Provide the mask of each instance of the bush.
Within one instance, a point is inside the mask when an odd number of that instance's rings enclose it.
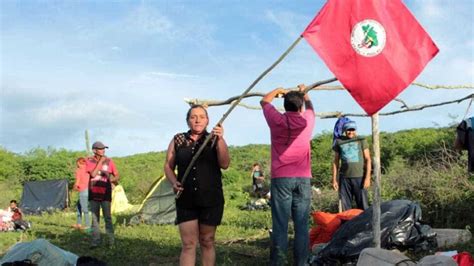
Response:
[[[408,199],[419,203],[423,211],[423,219],[433,227],[463,228],[468,224],[472,229],[474,218],[474,213],[470,211],[474,203],[474,184],[473,180],[469,180],[463,159],[450,150],[444,150],[436,159],[427,157],[425,159],[410,163],[403,159],[399,158],[393,161],[391,166],[383,177],[382,195],[384,199],[388,200],[395,199]]]
[[[20,183],[19,182],[21,178],[24,174],[22,166],[20,162],[22,158],[16,154],[10,152],[1,147],[0,148],[0,181],[4,181],[8,180],[12,181],[10,184]]]
[[[332,133],[325,133],[316,136],[311,142],[312,156],[312,173],[313,175],[312,184],[317,187],[330,188],[332,185],[332,162],[334,157],[334,153],[332,149]]]
[[[164,175],[164,170],[163,170],[166,154],[163,150],[162,152],[151,152],[113,159],[116,164],[120,177],[120,183],[123,186],[128,199],[132,203],[137,204],[142,202],[151,186],[156,179]]]
[[[20,179],[21,183],[28,181],[59,179],[68,179],[71,186],[74,182],[74,174],[76,167],[76,159],[85,156],[85,152],[74,152],[63,149],[57,150],[53,148],[44,149],[36,148],[26,153],[20,162],[21,163],[24,175]]]
[[[313,191],[312,195],[312,210],[315,211],[320,211],[333,213],[337,213],[338,211],[338,201],[339,197],[337,192],[331,188],[332,189],[324,189],[319,192],[321,193],[315,193],[317,192]]]

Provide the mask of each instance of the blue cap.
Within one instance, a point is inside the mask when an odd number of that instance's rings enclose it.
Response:
[[[357,126],[355,122],[356,121],[348,121],[350,122],[346,122],[343,126],[343,131],[347,131],[348,129],[352,129],[357,130]]]

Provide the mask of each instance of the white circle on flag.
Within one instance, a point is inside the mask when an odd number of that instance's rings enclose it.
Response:
[[[378,21],[371,19],[367,19],[357,23],[353,28],[351,35],[351,44],[354,50],[359,54],[366,57],[372,57],[377,55],[382,52],[385,46],[386,42],[386,33],[384,28]]]

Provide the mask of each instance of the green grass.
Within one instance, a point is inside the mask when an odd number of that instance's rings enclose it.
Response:
[[[32,229],[26,232],[11,232],[1,233],[0,244],[0,254],[4,255],[9,247],[18,242],[26,242],[39,238],[43,238],[63,249],[81,256],[92,256],[107,262],[111,265],[176,265],[179,260],[181,244],[177,227],[173,225],[146,225],[128,226],[123,223],[131,215],[114,215],[116,241],[115,248],[89,249],[90,234],[69,227],[75,222],[75,214],[71,212],[58,212],[51,214],[45,214],[41,216],[26,216],[25,219],[32,222]],[[249,212],[236,209],[231,209],[225,211],[223,223],[218,229],[216,236],[217,265],[256,265],[268,262],[269,247],[269,238],[268,231],[260,225],[268,226],[270,213],[262,211]]]
[[[9,247],[18,242],[25,242],[40,238],[44,238],[59,247],[80,256],[91,256],[107,262],[111,265],[178,265],[181,245],[177,227],[173,225],[145,225],[129,226],[125,224],[132,214],[122,214],[112,215],[115,227],[116,243],[114,248],[89,249],[90,234],[70,228],[75,221],[75,214],[71,212],[57,212],[52,214],[45,214],[41,216],[26,216],[27,220],[31,221],[32,229],[26,232],[13,232],[1,233],[0,244],[0,255],[5,254]],[[269,247],[270,240],[267,228],[271,227],[271,216],[270,211],[243,211],[233,207],[228,207],[225,211],[223,221],[216,234],[217,265],[268,265]],[[467,251],[474,254],[474,239],[470,242],[443,249],[450,250]],[[292,225],[289,232],[292,233]]]

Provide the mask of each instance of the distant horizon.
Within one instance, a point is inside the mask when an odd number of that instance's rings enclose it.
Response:
[[[109,156],[121,156],[166,150],[174,134],[187,130],[185,116],[188,106],[183,99],[190,98],[223,100],[240,94],[294,42],[324,5],[325,1],[183,1],[171,2],[167,0],[145,1],[30,1],[0,1],[1,54],[0,99],[0,146],[15,153],[24,153],[36,147],[63,147],[67,150],[81,150],[84,145],[84,130],[89,129],[90,141],[101,140],[110,147]],[[402,1],[441,50],[414,81],[431,85],[474,85],[474,1],[464,0],[446,2],[442,0]],[[334,77],[322,60],[303,39],[285,59],[254,88],[251,92],[267,92],[277,87],[293,87],[301,83],[308,84]],[[380,116],[380,130],[387,132],[419,128],[446,126],[462,119],[469,105],[467,100],[459,104],[454,104],[391,116]],[[224,137],[229,145],[241,146],[253,143],[269,144],[270,133],[261,111],[237,107],[224,122]],[[473,93],[474,89],[442,89],[430,90],[411,85],[397,97],[410,106],[455,100]],[[317,112],[364,113],[347,91],[311,91],[309,95]],[[336,119],[317,119],[313,135],[332,130]],[[358,123],[359,134],[371,135],[371,122],[369,117],[350,117]],[[209,107],[210,128],[220,119],[229,106]],[[403,103],[393,101],[380,112],[399,111]],[[243,100],[246,105],[258,106],[258,97]],[[279,108],[282,102],[278,98],[275,103]],[[474,106],[467,115],[474,115]],[[341,85],[336,81],[328,85]]]

